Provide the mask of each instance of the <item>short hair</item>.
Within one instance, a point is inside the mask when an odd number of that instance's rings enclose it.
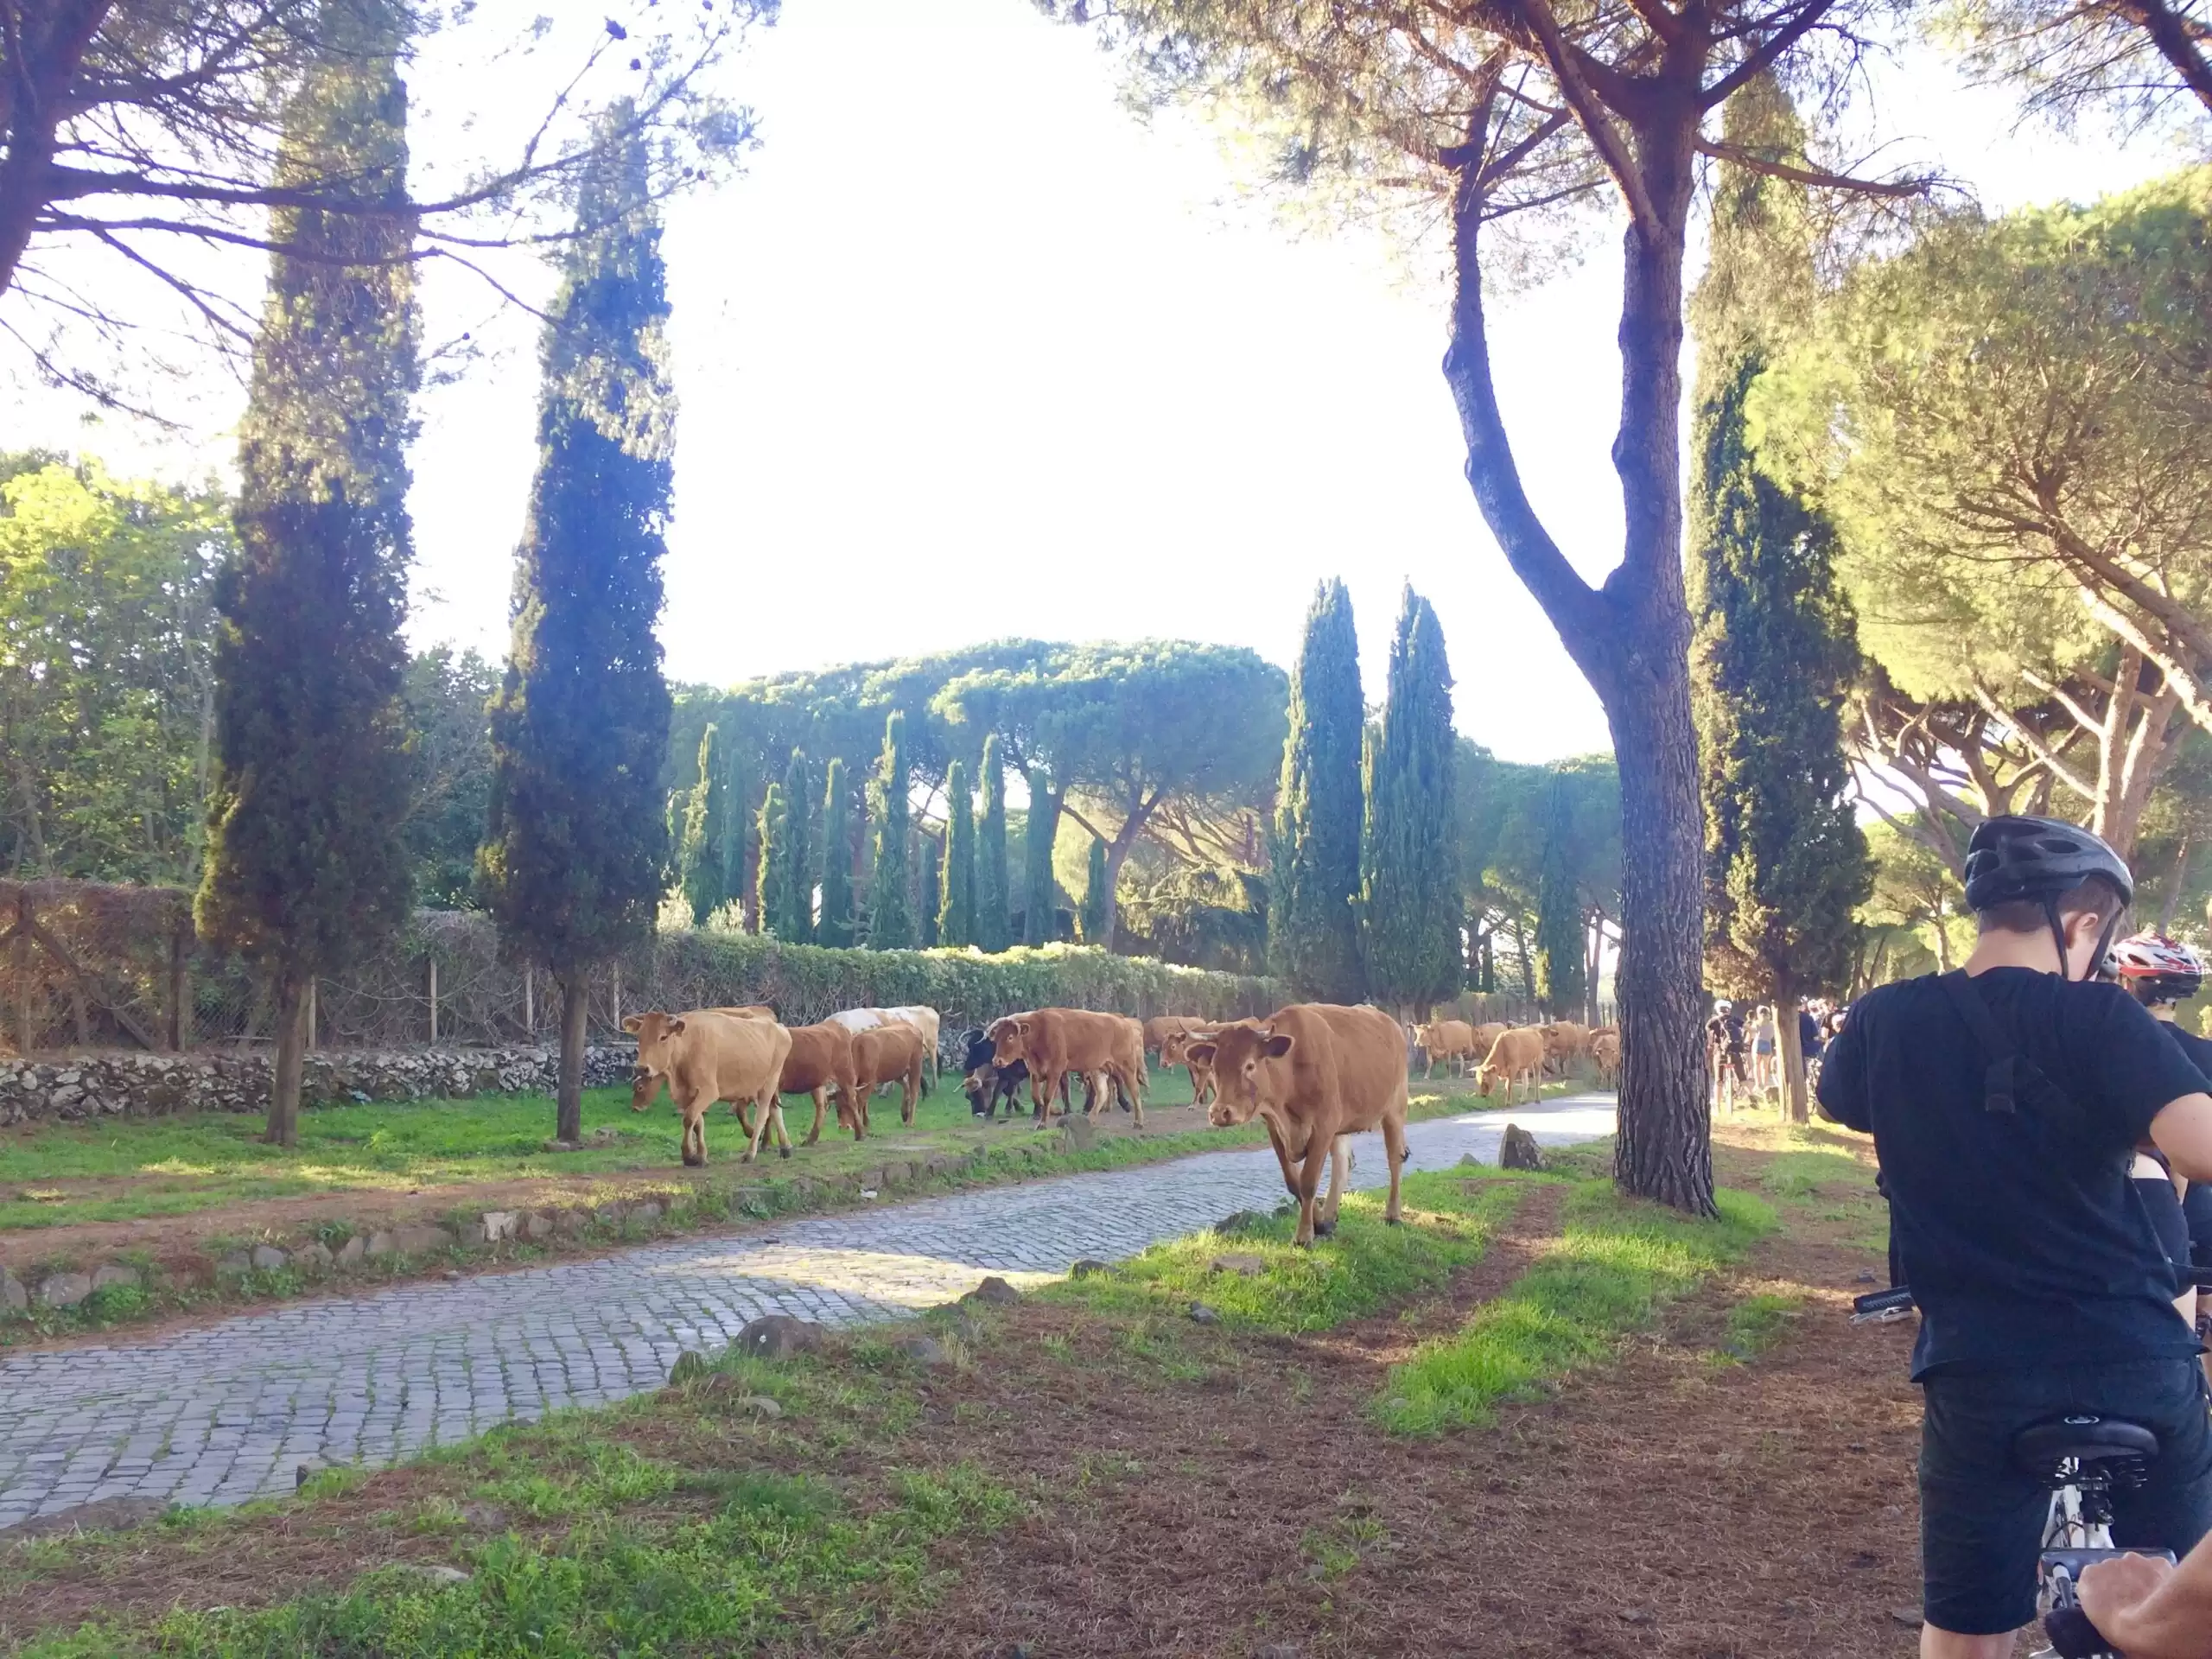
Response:
[[[2101,926],[2110,922],[2125,910],[2126,900],[2117,886],[2103,875],[2093,874],[2055,899],[2056,911],[2063,923],[2083,913],[2094,913]],[[2044,900],[2028,899],[2011,900],[1977,912],[1978,931],[1984,934],[1997,931],[2032,933],[2043,931],[2049,925]]]

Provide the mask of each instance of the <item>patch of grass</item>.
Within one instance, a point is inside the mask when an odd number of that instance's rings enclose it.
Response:
[[[1771,1157],[1759,1176],[1762,1187],[1776,1198],[1796,1199],[1846,1192],[1872,1193],[1872,1173],[1847,1152],[1827,1150],[1784,1151]]]
[[[1373,1409],[1377,1421],[1394,1433],[1429,1433],[1487,1422],[1498,1401],[1525,1396],[1565,1373],[1607,1357],[1619,1336],[1649,1325],[1661,1306],[1738,1256],[1777,1224],[1771,1207],[1750,1194],[1725,1190],[1718,1195],[1720,1218],[1701,1223],[1616,1193],[1608,1182],[1580,1183],[1563,1208],[1561,1236],[1503,1296],[1484,1306],[1459,1332],[1424,1345],[1413,1358],[1394,1367]]]
[[[1294,1217],[1275,1217],[1232,1236],[1206,1230],[1151,1247],[1115,1272],[1052,1287],[1042,1295],[1079,1304],[1103,1316],[1145,1320],[1183,1317],[1194,1301],[1216,1310],[1224,1327],[1288,1333],[1328,1329],[1395,1301],[1440,1288],[1453,1269],[1479,1259],[1492,1231],[1523,1196],[1520,1182],[1487,1181],[1473,1192],[1465,1179],[1442,1172],[1405,1177],[1402,1190],[1402,1227],[1384,1224],[1382,1193],[1351,1192],[1343,1200],[1338,1232],[1305,1250],[1294,1246]],[[1254,1258],[1260,1265],[1255,1272],[1214,1271],[1212,1262],[1229,1256]]]
[[[1730,1361],[1741,1361],[1758,1357],[1777,1343],[1802,1307],[1802,1296],[1761,1292],[1731,1306],[1726,1320],[1726,1338],[1720,1353]]]

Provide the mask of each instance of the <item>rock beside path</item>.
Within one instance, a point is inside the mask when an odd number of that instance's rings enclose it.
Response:
[[[1516,1124],[1509,1123],[1503,1131],[1500,1144],[1499,1166],[1503,1169],[1541,1173],[1545,1166],[1541,1151],[1532,1133]]]
[[[733,1345],[734,1351],[749,1357],[779,1361],[799,1353],[816,1351],[822,1346],[826,1334],[822,1325],[787,1315],[770,1314],[749,1321],[741,1331]]]

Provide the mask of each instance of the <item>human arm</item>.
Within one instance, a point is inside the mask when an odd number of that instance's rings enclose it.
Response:
[[[1854,1020],[1847,1025],[1831,1041],[1823,1053],[1816,1094],[1822,1114],[1837,1123],[1864,1132],[1872,1130],[1868,1112],[1865,1060],[1865,1022]]]
[[[2082,1609],[2107,1640],[2134,1659],[2212,1659],[2212,1540],[2199,1544],[2177,1567],[2152,1557],[2125,1554],[2090,1566],[2082,1576],[2078,1592]]]
[[[2149,1137],[2167,1159],[2174,1173],[2184,1181],[2212,1181],[2212,1096],[2196,1091],[2171,1101],[2152,1119]]]

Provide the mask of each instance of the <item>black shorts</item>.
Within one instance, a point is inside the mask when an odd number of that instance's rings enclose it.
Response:
[[[1999,1635],[2027,1624],[2035,1615],[2036,1567],[2050,1495],[2043,1482],[2014,1462],[2011,1446],[2022,1428],[2069,1414],[2088,1412],[2139,1421],[2157,1433],[2162,1447],[2143,1489],[2114,1495],[2114,1540],[2120,1546],[2164,1547],[2183,1555],[2212,1529],[2212,1419],[2204,1371],[2192,1357],[2122,1364],[1996,1372],[1934,1371],[1922,1378],[1926,1408],[1919,1467],[1924,1618],[1938,1630],[1962,1635]]]
[[[2193,1250],[2212,1258],[2212,1187],[2203,1183],[2193,1181],[2189,1184],[2183,1203],[2186,1227]]]
[[[2140,1197],[2174,1275],[2174,1294],[2177,1297],[2193,1287],[2194,1277],[2191,1267],[2191,1240],[2181,1197],[2176,1192],[2171,1178],[2133,1177],[2135,1192]]]

